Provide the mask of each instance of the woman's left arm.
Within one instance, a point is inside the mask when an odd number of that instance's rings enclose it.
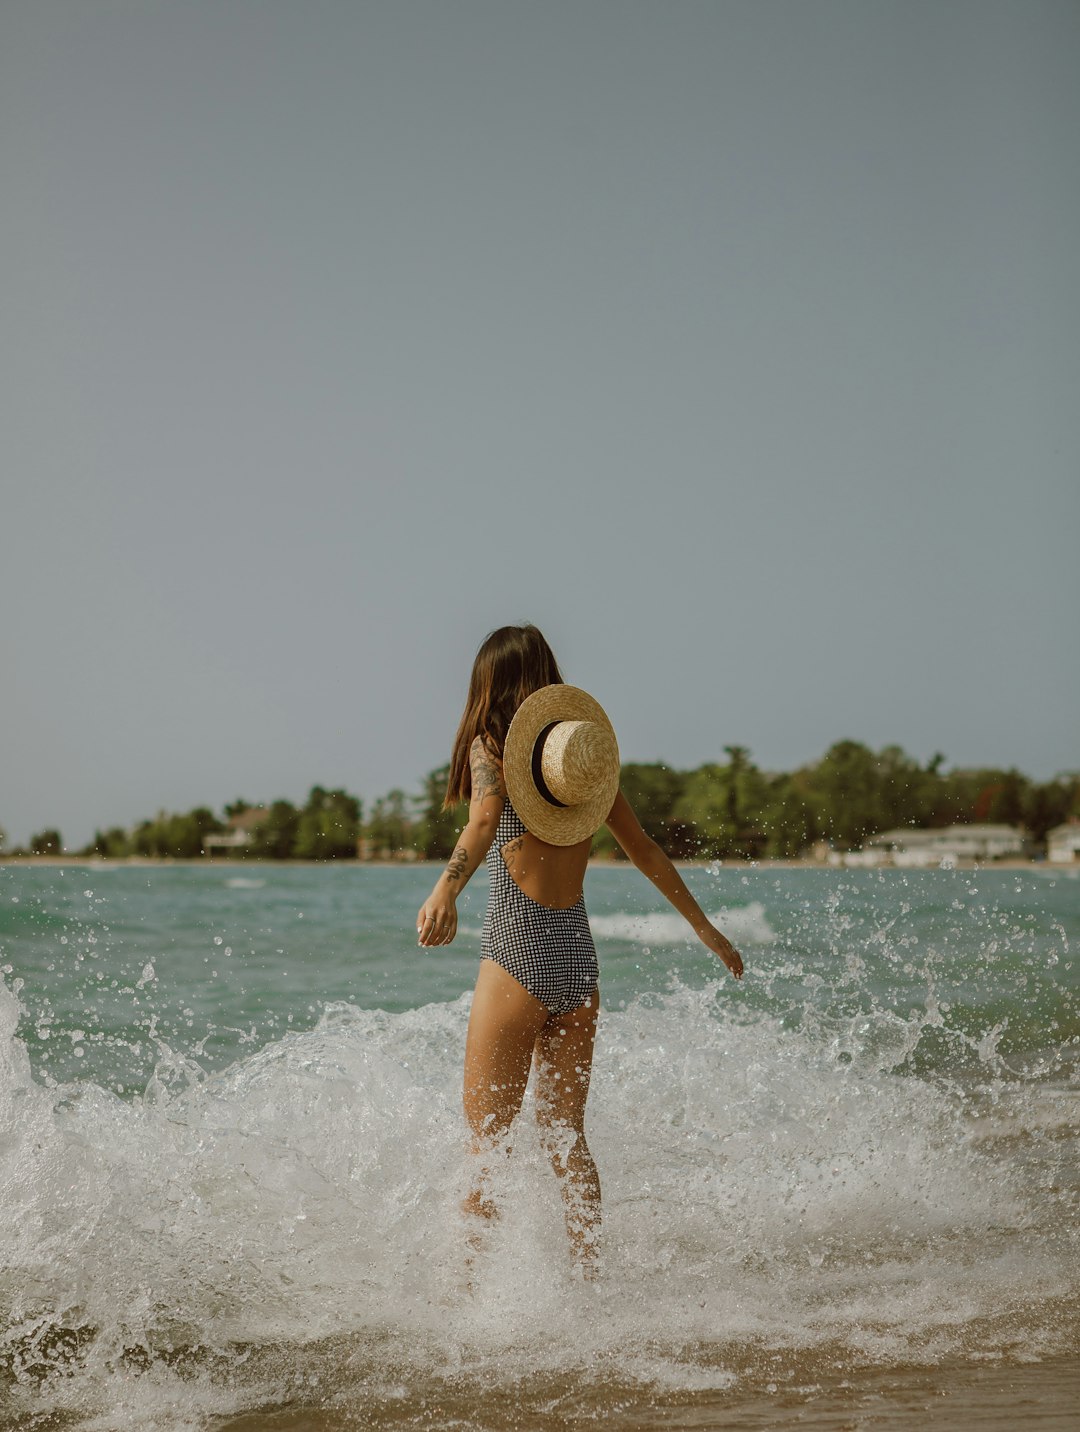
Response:
[[[478,736],[469,755],[472,785],[468,822],[458,838],[453,854],[430,894],[417,913],[418,945],[429,947],[448,944],[454,939],[457,929],[456,900],[472,875],[484,860],[495,836],[505,800],[500,762],[488,752]]]
[[[702,943],[721,959],[737,980],[742,978],[744,961],[728,939],[709,921],[669,858],[643,830],[626,797],[620,791],[606,822],[609,830],[634,865],[645,874],[672,905],[688,922]]]

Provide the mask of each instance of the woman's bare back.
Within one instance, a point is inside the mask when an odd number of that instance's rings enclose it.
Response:
[[[540,840],[529,831],[501,846],[501,854],[511,878],[522,892],[536,903],[558,909],[573,907],[581,897],[592,837],[567,847],[554,846]]]

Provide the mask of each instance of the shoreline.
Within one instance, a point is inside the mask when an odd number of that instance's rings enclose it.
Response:
[[[793,1356],[768,1348],[759,1350],[752,1360],[735,1357],[741,1376],[725,1387],[725,1366],[715,1369],[715,1386],[675,1388],[595,1382],[572,1375],[536,1378],[510,1395],[502,1388],[495,1394],[436,1380],[392,1400],[376,1393],[374,1400],[380,1426],[405,1429],[423,1424],[439,1431],[467,1425],[477,1432],[513,1432],[525,1422],[537,1432],[557,1432],[568,1425],[567,1411],[613,1432],[638,1432],[663,1424],[698,1432],[724,1427],[725,1432],[794,1432],[810,1426],[828,1432],[857,1427],[867,1432],[924,1432],[929,1425],[947,1425],[955,1432],[1008,1432],[1017,1427],[1037,1426],[1043,1432],[1065,1432],[1075,1426],[1075,1408],[1080,1382],[1074,1359],[1063,1353],[1017,1359],[952,1356],[939,1362],[882,1364]],[[302,1395],[208,1419],[212,1432],[347,1432],[356,1427],[356,1409],[344,1399]],[[319,1365],[319,1349],[313,1349],[312,1364]]]
[[[127,866],[136,868],[185,867],[242,870],[248,868],[323,868],[331,866],[346,868],[442,868],[447,862],[443,859],[354,858],[335,860],[215,859],[211,857],[152,857],[140,856],[108,857],[92,855],[24,855],[0,854],[0,867],[36,866],[51,867],[108,868]],[[885,862],[875,865],[847,865],[812,859],[772,857],[754,860],[706,858],[695,859],[673,858],[675,867],[688,869],[759,870],[806,869],[849,873],[855,870],[892,871],[987,870],[1049,870],[1064,874],[1080,871],[1080,860],[1066,864],[1021,857],[1008,857],[986,861],[959,860],[946,866],[937,864],[900,866]],[[629,860],[606,856],[593,856],[588,861],[589,868],[634,868]]]

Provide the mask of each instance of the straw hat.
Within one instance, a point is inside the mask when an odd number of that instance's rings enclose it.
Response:
[[[619,788],[620,761],[616,738],[609,719],[597,701],[581,689],[565,684],[552,684],[533,693],[522,702],[510,724],[503,751],[503,774],[510,801],[528,830],[548,844],[570,846],[594,834],[606,820]]]

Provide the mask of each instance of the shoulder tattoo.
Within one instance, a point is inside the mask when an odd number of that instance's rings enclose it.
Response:
[[[472,787],[471,800],[475,802],[481,802],[489,796],[503,797],[504,793],[501,765],[498,761],[486,748],[481,738],[477,737],[472,746],[470,759]]]

